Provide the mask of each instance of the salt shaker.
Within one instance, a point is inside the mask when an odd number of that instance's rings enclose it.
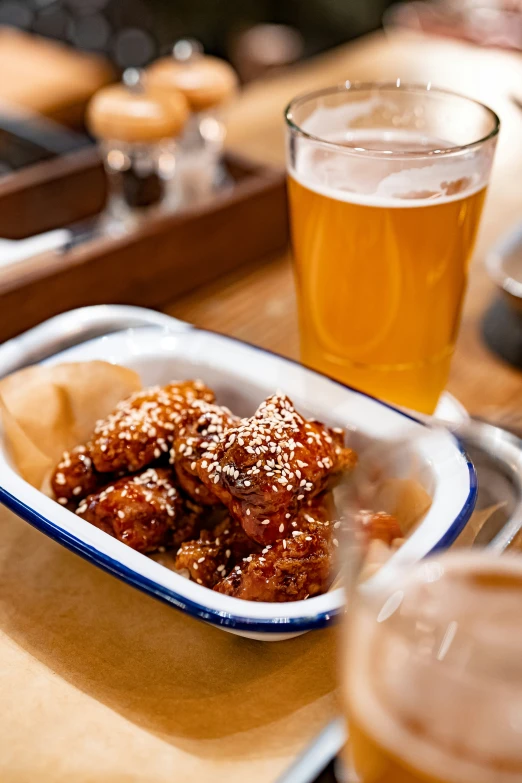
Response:
[[[181,92],[157,90],[146,84],[142,72],[135,69],[126,69],[122,83],[102,88],[89,103],[87,118],[89,128],[94,136],[99,140],[109,181],[109,198],[106,216],[113,227],[130,228],[152,209],[173,209],[177,206],[178,192],[174,186],[177,160],[176,141],[185,126],[189,113],[187,100]]]
[[[191,39],[182,39],[174,45],[172,55],[156,60],[147,70],[147,79],[150,84],[167,91],[178,90],[186,97],[191,111],[191,116],[180,141],[179,175],[185,203],[194,203],[208,196],[224,177],[224,171],[221,162],[226,132],[223,117],[223,107],[236,91],[238,82],[234,69],[226,62],[218,58],[203,54],[201,44]]]

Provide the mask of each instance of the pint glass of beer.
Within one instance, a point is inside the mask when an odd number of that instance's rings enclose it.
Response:
[[[499,128],[499,118],[489,109],[473,100],[429,87],[403,85],[397,84],[346,84],[296,98],[286,109],[290,211],[303,362],[341,381],[391,402],[429,413],[433,411],[445,385],[459,325],[468,267],[481,215]]]
[[[520,783],[522,779],[522,627],[519,616],[522,603],[522,558],[516,555],[496,556],[475,550],[457,550],[426,560],[412,567],[386,572],[386,565],[354,593],[346,625],[347,642],[342,657],[342,694],[349,725],[349,763],[358,783]]]

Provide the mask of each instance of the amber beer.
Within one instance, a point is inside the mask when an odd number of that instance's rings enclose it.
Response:
[[[447,128],[436,126],[437,134],[429,133],[433,120],[426,119],[424,131],[408,127],[403,116],[426,117],[432,96],[411,94],[390,90],[400,122],[394,123],[387,95],[370,91],[351,103],[342,103],[353,97],[350,90],[320,98],[310,98],[313,110],[305,110],[306,98],[298,100],[289,134],[289,198],[301,340],[301,353],[304,363],[355,387],[392,402],[432,413],[445,385],[458,331],[469,263],[483,207],[493,146],[462,152],[453,139],[439,137],[442,130],[460,136],[453,125]],[[386,119],[379,119],[379,99],[388,106]],[[373,123],[384,125],[379,129],[364,127]]]
[[[344,662],[344,698],[349,724],[351,762],[360,783],[520,783],[522,779],[522,627],[519,620],[522,603],[522,560],[515,556],[496,558],[480,554],[453,554],[423,564],[407,577],[399,580],[378,601],[375,595],[359,599],[348,626],[348,648]]]
[[[390,401],[431,413],[446,382],[460,320],[461,307],[466,286],[468,265],[484,201],[485,189],[429,205],[363,204],[314,190],[290,176],[289,185],[303,360],[307,364],[352,385]]]

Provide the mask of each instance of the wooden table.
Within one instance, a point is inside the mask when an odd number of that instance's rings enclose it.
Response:
[[[346,80],[392,80],[396,78],[446,87],[478,99],[490,105],[501,117],[502,127],[487,204],[473,264],[460,335],[448,387],[472,412],[498,421],[512,420],[522,415],[522,373],[509,367],[489,352],[481,339],[480,328],[482,316],[494,294],[494,287],[487,277],[483,264],[484,255],[495,239],[522,216],[522,113],[510,100],[510,95],[522,95],[522,58],[512,53],[480,49],[468,44],[398,31],[390,36],[380,33],[373,34],[290,70],[285,75],[252,85],[245,92],[230,118],[229,144],[235,149],[264,161],[284,165],[283,108],[296,94]],[[298,356],[298,340],[294,292],[289,253],[267,260],[264,265],[245,269],[170,305],[166,312],[196,324],[224,332],[292,357]]]

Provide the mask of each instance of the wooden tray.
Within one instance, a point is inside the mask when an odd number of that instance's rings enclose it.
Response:
[[[226,163],[235,185],[220,192],[206,204],[188,208],[173,215],[153,217],[137,230],[120,238],[98,238],[64,252],[48,252],[0,269],[0,342],[58,313],[84,304],[122,303],[156,307],[247,262],[265,257],[285,248],[288,238],[285,176],[283,171],[262,166],[229,154]],[[86,149],[60,159],[29,168],[0,182],[0,236],[17,239],[69,224],[102,210],[106,196],[105,175],[95,149]]]

